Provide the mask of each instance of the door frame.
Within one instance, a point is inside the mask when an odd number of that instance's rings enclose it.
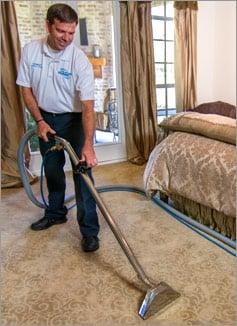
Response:
[[[95,150],[99,163],[102,164],[118,162],[127,160],[125,137],[124,121],[123,108],[122,83],[121,78],[121,70],[120,41],[120,12],[119,1],[112,1],[113,19],[114,49],[114,53],[116,81],[117,100],[118,110],[118,118],[119,134],[119,138],[118,143],[114,143],[100,144],[95,145]]]

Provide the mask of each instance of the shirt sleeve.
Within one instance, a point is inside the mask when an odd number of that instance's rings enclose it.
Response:
[[[16,84],[21,85],[19,86],[31,87],[30,76],[30,72],[28,60],[28,54],[27,47],[25,46],[22,51],[20,63],[17,77]]]
[[[78,90],[80,94],[80,99],[81,101],[88,100],[94,100],[94,74],[92,66],[85,54],[82,51],[78,57],[76,61],[77,71],[76,86],[76,90]]]

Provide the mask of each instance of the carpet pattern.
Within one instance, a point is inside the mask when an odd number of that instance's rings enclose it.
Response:
[[[141,320],[137,313],[141,300],[144,296],[143,287],[119,246],[108,226],[101,215],[100,250],[94,253],[83,253],[80,246],[81,237],[76,221],[76,209],[69,211],[69,221],[65,224],[55,226],[45,231],[37,232],[29,230],[29,225],[42,215],[41,210],[28,201],[22,189],[7,189],[2,192],[2,240],[2,298],[1,325],[69,326],[74,325],[193,325],[236,325],[235,292],[235,258],[170,217],[167,213],[139,194],[119,192],[101,194],[102,197],[148,275],[157,282],[164,281],[181,293],[181,297],[160,314],[145,321]],[[124,163],[96,167],[94,175],[98,186],[115,183],[127,183],[141,186],[143,168]],[[69,181],[69,190],[72,185]],[[39,185],[34,185],[36,190]]]

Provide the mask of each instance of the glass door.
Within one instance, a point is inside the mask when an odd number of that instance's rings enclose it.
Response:
[[[110,1],[105,4],[108,9],[110,6],[110,20],[107,20],[108,25],[107,32],[108,34],[106,39],[108,52],[108,56],[106,59],[108,66],[103,68],[103,75],[102,77],[103,81],[95,79],[96,84],[102,83],[108,86],[104,91],[104,97],[99,106],[95,106],[96,114],[95,150],[99,161],[105,163],[111,161],[115,162],[118,161],[126,160],[125,140],[124,133],[122,102],[121,81],[120,58],[120,36],[119,1]],[[99,95],[98,99],[102,98]]]

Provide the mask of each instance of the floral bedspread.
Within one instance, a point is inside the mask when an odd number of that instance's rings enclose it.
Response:
[[[151,154],[144,173],[144,185],[146,193],[151,196],[159,190],[166,194],[177,194],[201,204],[214,209],[228,216],[235,217],[236,179],[236,150],[235,145],[195,134],[185,132],[175,131],[170,134],[155,147]]]

